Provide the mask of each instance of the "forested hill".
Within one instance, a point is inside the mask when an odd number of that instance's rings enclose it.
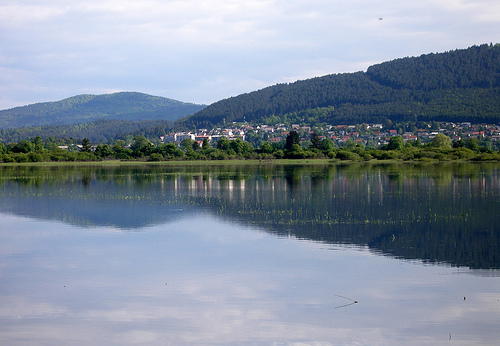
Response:
[[[129,121],[150,120],[166,120],[173,121],[192,114],[204,108],[206,106],[177,101],[171,99],[134,92],[121,92],[112,94],[98,95],[80,95],[54,102],[39,103],[0,111],[0,128],[12,128],[30,126],[57,125],[66,125],[90,122],[99,119],[125,120]]]
[[[257,91],[216,102],[199,112],[177,122],[178,127],[209,127],[235,121],[245,121],[280,123],[294,122],[339,124],[372,123],[382,122],[388,119],[395,121],[462,121],[495,123],[500,121],[500,44],[490,45],[485,44],[466,49],[399,59],[371,66],[364,72],[328,75],[288,84],[279,84]]]

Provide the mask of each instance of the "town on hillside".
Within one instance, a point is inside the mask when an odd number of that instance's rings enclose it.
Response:
[[[441,133],[451,138],[453,142],[461,140],[465,141],[470,138],[476,138],[486,143],[491,148],[500,147],[500,125],[480,124],[472,124],[468,122],[457,123],[445,122],[434,122],[428,124],[424,123],[419,127],[410,124],[397,126],[390,124],[332,125],[322,126],[304,126],[296,124],[288,126],[284,124],[268,125],[263,124],[253,125],[246,123],[234,123],[228,128],[200,129],[196,131],[171,133],[160,138],[161,142],[166,143],[172,142],[179,143],[188,138],[197,142],[201,146],[205,139],[210,143],[216,143],[222,137],[233,140],[238,138],[251,143],[255,146],[257,142],[268,141],[272,143],[279,143],[285,140],[291,131],[296,131],[300,134],[301,140],[305,145],[311,138],[313,133],[317,133],[322,140],[328,138],[340,148],[349,142],[376,148],[388,144],[391,137],[396,136],[401,136],[405,142],[418,140],[423,144],[431,142],[436,135]]]

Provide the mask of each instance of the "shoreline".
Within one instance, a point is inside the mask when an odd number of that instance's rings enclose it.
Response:
[[[399,160],[395,159],[362,161],[346,160],[324,159],[284,159],[262,160],[253,160],[236,159],[232,160],[208,160],[174,161],[155,161],[125,160],[84,161],[72,161],[74,162],[62,161],[34,162],[18,162],[0,163],[0,167],[25,166],[35,166],[39,167],[46,166],[233,166],[242,165],[246,166],[263,165],[335,165],[358,164],[366,165],[401,164],[433,165],[436,164],[452,164],[456,163],[461,164],[496,163],[500,163],[496,160],[474,161],[459,159],[461,160]]]

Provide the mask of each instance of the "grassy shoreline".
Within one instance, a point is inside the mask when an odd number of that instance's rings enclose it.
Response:
[[[94,161],[88,161],[70,162],[66,161],[50,162],[25,162],[19,163],[15,162],[9,163],[0,163],[0,167],[3,166],[122,166],[145,165],[149,165],[160,166],[164,165],[173,166],[187,166],[185,165],[201,166],[212,165],[217,166],[256,165],[283,165],[312,164],[336,164],[342,162],[330,159],[316,159],[312,160],[294,159],[259,160],[240,160],[237,159],[233,160],[216,160],[168,161],[151,161],[129,160],[116,160]]]
[[[498,161],[484,161],[452,160],[443,161],[435,160],[428,160],[424,161],[418,160],[399,160],[395,159],[383,160],[355,161],[347,160],[323,159],[284,159],[262,160],[236,160],[218,160],[168,161],[156,161],[124,160],[85,161],[70,162],[66,161],[34,162],[22,162],[0,163],[0,167],[17,166],[36,166],[40,167],[47,166],[234,166],[243,165],[247,166],[252,165],[334,165],[357,164],[373,165],[384,164],[432,164],[455,163],[479,163],[483,162],[498,163]]]

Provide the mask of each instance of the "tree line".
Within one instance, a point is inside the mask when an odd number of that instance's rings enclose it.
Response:
[[[62,148],[53,143],[42,140],[39,136],[29,140],[23,140],[18,143],[0,144],[0,161],[5,163],[14,162],[57,162],[119,160],[160,161],[183,160],[217,160],[246,159],[263,160],[286,159],[327,159],[341,161],[399,160],[406,161],[442,161],[459,160],[482,161],[500,161],[500,152],[487,147],[476,138],[452,142],[449,137],[441,133],[436,135],[430,143],[423,144],[418,140],[405,142],[401,136],[392,136],[388,143],[379,147],[367,147],[348,139],[343,146],[339,148],[330,138],[321,138],[315,131],[307,141],[302,141],[298,131],[291,131],[285,140],[275,143],[264,141],[257,149],[250,143],[237,138],[232,140],[222,137],[212,145],[205,139],[201,144],[189,138],[185,139],[178,145],[174,143],[162,143],[155,145],[144,136],[136,135],[130,146],[123,140],[116,140],[114,144],[100,144],[94,147],[88,138],[84,138],[80,144]]]

